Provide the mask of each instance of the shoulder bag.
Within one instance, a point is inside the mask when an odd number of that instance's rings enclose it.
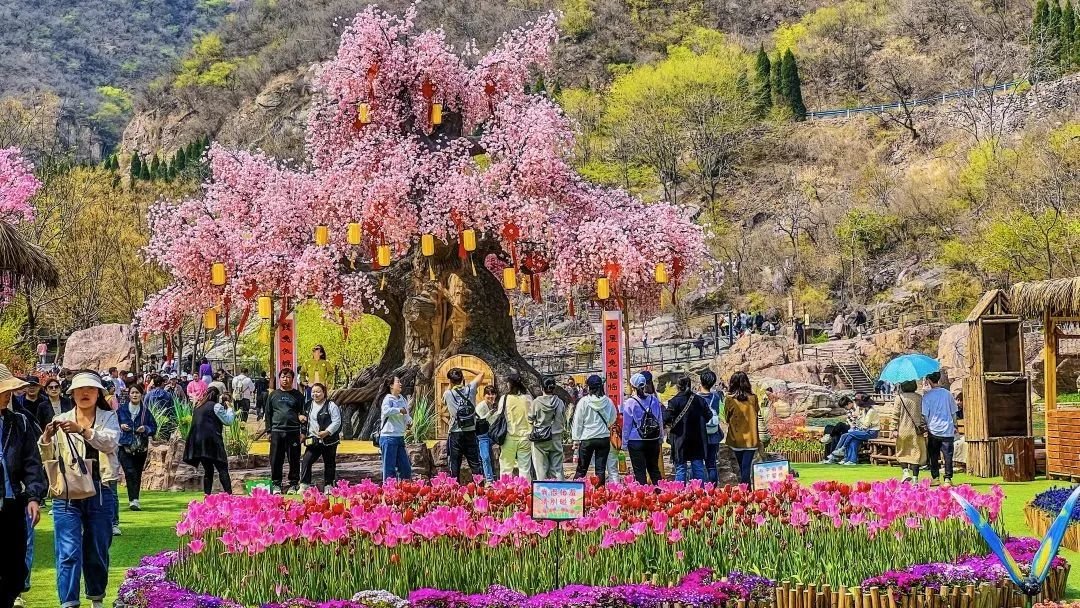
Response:
[[[495,421],[490,423],[488,435],[491,441],[498,445],[504,445],[508,434],[508,428],[505,413],[505,402],[507,397],[505,394],[502,398],[502,403],[498,411]]]
[[[65,432],[59,431],[66,442],[71,461],[66,463],[59,445],[54,446],[56,458],[43,462],[49,482],[49,495],[54,498],[66,500],[75,500],[89,498],[95,496],[97,492],[92,473],[95,463],[93,459],[84,459],[78,452],[71,437]],[[59,441],[59,436],[54,436],[54,442]]]

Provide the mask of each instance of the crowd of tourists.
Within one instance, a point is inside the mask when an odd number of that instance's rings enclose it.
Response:
[[[919,392],[919,382],[911,380],[900,383],[894,397],[895,412],[891,417],[889,427],[894,430],[896,462],[902,467],[902,481],[917,481],[920,471],[927,468],[933,483],[952,484],[955,450],[957,446],[957,421],[963,418],[962,396],[955,396],[942,385],[941,372],[934,372],[925,377],[925,391]],[[859,392],[851,399],[843,400],[848,412],[845,421],[828,426],[825,431],[826,455],[825,464],[854,465],[858,463],[860,447],[867,442],[878,438],[882,429],[882,419],[875,401],[864,392]]]
[[[656,484],[663,478],[661,458],[665,441],[669,445],[676,481],[718,481],[718,457],[723,441],[735,452],[741,482],[750,483],[753,459],[759,447],[760,408],[746,373],[734,373],[726,390],[711,371],[703,372],[696,380],[688,376],[678,379],[676,395],[662,405],[651,372],[644,370],[630,377],[631,392],[618,408],[607,395],[604,380],[598,375],[589,376],[581,393],[575,383],[560,386],[553,377],[544,377],[537,395],[533,395],[520,375],[511,373],[503,382],[485,385],[485,373],[456,367],[446,373],[449,386],[441,397],[450,419],[446,449],[450,477],[459,478],[463,463],[490,483],[499,475],[514,475],[533,480],[562,480],[566,477],[565,441],[573,442],[573,478],[585,478],[591,466],[599,484],[618,479],[627,467],[615,454],[628,453],[632,477],[640,484]],[[388,379],[381,404],[378,437],[384,478],[411,479],[412,473],[404,438],[411,422],[409,401],[402,396],[402,377]]]

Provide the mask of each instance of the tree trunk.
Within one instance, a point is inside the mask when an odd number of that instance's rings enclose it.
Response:
[[[514,372],[521,373],[530,387],[539,385],[539,376],[518,352],[509,309],[509,302],[501,284],[483,265],[484,256],[498,251],[493,243],[481,242],[472,256],[476,269],[476,277],[468,260],[463,262],[458,256],[456,242],[450,245],[438,244],[435,255],[428,259],[415,250],[382,272],[372,274],[372,280],[382,284],[381,294],[387,310],[374,312],[390,326],[390,333],[381,361],[361,373],[349,390],[341,393],[339,403],[343,408],[343,435],[348,438],[368,438],[379,425],[381,400],[384,395],[383,382],[394,375],[401,375],[407,395],[418,389],[432,391],[434,386],[434,371],[442,361],[453,355],[468,354],[482,358],[500,379]],[[430,278],[429,263],[433,263],[435,281]],[[442,396],[432,395],[437,401]]]

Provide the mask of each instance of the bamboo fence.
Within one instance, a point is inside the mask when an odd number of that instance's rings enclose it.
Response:
[[[1024,512],[1027,523],[1030,529],[1034,532],[1036,536],[1044,536],[1052,524],[1056,516],[1036,507],[1029,502],[1024,508]],[[1062,541],[1063,546],[1074,551],[1080,551],[1080,523],[1072,522],[1068,527]]]

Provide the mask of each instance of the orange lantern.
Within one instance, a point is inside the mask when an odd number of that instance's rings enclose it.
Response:
[[[353,222],[348,224],[347,229],[347,241],[349,245],[357,246],[361,244],[362,240],[362,228],[360,223]]]
[[[213,330],[217,329],[218,325],[217,311],[213,307],[204,311],[203,321],[203,325],[206,330]]]
[[[607,300],[610,296],[610,290],[609,279],[606,277],[597,278],[596,291],[597,300]]]
[[[214,262],[212,265],[212,273],[211,271],[213,285],[218,286],[224,286],[226,283],[226,267],[224,263],[220,262]]]

